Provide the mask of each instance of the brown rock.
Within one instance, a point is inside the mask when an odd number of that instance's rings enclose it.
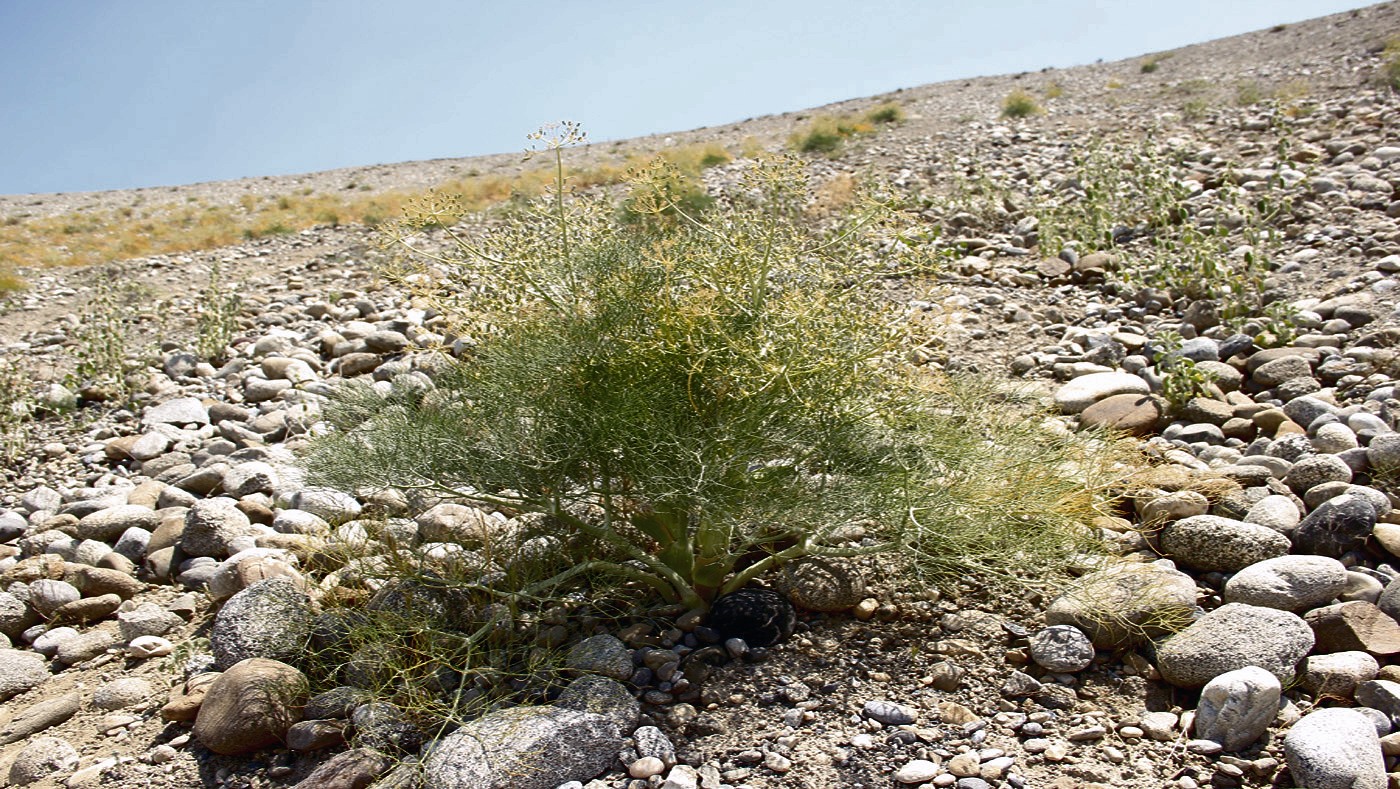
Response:
[[[210,672],[197,675],[189,679],[181,688],[172,691],[169,701],[161,708],[161,716],[163,720],[175,722],[187,722],[195,720],[209,688],[215,680],[220,676],[220,672]]]
[[[369,748],[358,748],[338,754],[320,765],[309,775],[296,785],[295,789],[363,789],[371,784],[389,767],[389,760],[382,754]]]
[[[149,578],[157,583],[169,583],[172,579],[172,568],[174,564],[174,555],[177,550],[173,547],[166,547],[156,551],[148,552],[144,562],[144,566]]]
[[[1182,418],[1192,422],[1223,425],[1233,417],[1233,408],[1229,403],[1211,398],[1201,397],[1190,398],[1183,408],[1181,414]]]
[[[141,436],[136,435],[118,437],[108,440],[104,446],[104,453],[109,460],[118,462],[132,459],[132,449]]]
[[[115,594],[125,600],[144,590],[147,586],[137,579],[125,573],[116,570],[69,563],[65,565],[65,580],[78,588],[86,598],[110,594]]]
[[[272,509],[260,502],[241,499],[236,504],[237,508],[247,515],[251,523],[269,525],[274,521],[275,513]]]
[[[1381,667],[1379,672],[1375,678],[1382,680],[1400,682],[1400,665],[1387,665]]]
[[[943,723],[955,726],[961,726],[981,719],[978,715],[968,708],[956,702],[945,701],[938,704],[940,718]]]
[[[1164,417],[1164,410],[1159,399],[1146,395],[1127,393],[1110,396],[1091,405],[1081,412],[1080,429],[1112,429],[1139,436],[1151,434]]]
[[[1222,424],[1222,433],[1228,438],[1238,438],[1242,440],[1249,440],[1255,437],[1257,429],[1252,420],[1239,417],[1231,417]]]
[[[50,618],[50,624],[88,623],[103,619],[114,613],[122,603],[122,598],[116,594],[104,594],[72,601],[62,605],[53,612]]]
[[[66,562],[59,556],[52,554],[43,554],[21,560],[14,566],[0,575],[0,584],[7,586],[13,583],[20,583],[27,584],[37,580],[63,580],[65,576],[65,570]]]
[[[1071,270],[1071,264],[1059,258],[1044,258],[1036,266],[1036,272],[1043,277],[1051,280],[1067,276]]]
[[[1328,653],[1350,651],[1364,651],[1376,656],[1389,655],[1400,652],[1400,624],[1371,603],[1363,601],[1351,601],[1311,610],[1304,615],[1304,619],[1313,629],[1316,639],[1316,653]]]
[[[74,692],[36,703],[21,711],[8,721],[0,731],[0,745],[6,745],[26,738],[66,721],[76,713],[81,705],[81,694]]]
[[[195,720],[193,734],[211,751],[225,755],[248,753],[282,741],[288,728],[297,721],[308,693],[307,680],[299,670],[282,662],[260,658],[249,658],[233,665],[213,682],[206,693]]]
[[[179,541],[184,529],[186,512],[181,508],[169,508],[161,512],[162,519],[149,540],[147,547],[147,554],[169,547],[175,546]]]
[[[155,480],[147,480],[136,486],[128,495],[127,500],[128,505],[135,505],[155,510],[161,491],[167,486],[163,483]]]
[[[345,731],[347,720],[302,720],[289,728],[286,735],[287,748],[298,751],[312,751],[340,745],[345,742]]]

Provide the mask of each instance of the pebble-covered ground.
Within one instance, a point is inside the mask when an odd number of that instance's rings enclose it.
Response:
[[[1400,783],[1400,571],[1400,523],[1389,481],[1400,460],[1397,342],[1400,338],[1400,96],[1377,82],[1385,40],[1400,31],[1400,5],[1386,5],[1117,63],[919,87],[821,110],[862,110],[894,98],[909,118],[810,165],[821,181],[849,171],[881,177],[929,222],[923,242],[948,262],[937,278],[902,283],[910,317],[930,327],[910,357],[950,372],[987,372],[1038,392],[1066,431],[1108,426],[1130,433],[1153,464],[1124,483],[1123,505],[1091,524],[1120,556],[1029,593],[970,577],[933,595],[912,596],[869,567],[823,613],[801,609],[792,637],[757,654],[683,615],[598,634],[579,622],[558,622],[569,663],[584,675],[549,706],[496,712],[436,739],[349,686],[305,698],[297,667],[308,645],[332,638],[317,604],[327,544],[375,549],[368,519],[388,512],[404,544],[440,545],[511,523],[508,515],[448,503],[417,512],[404,500],[306,488],[294,461],[336,380],[432,370],[430,351],[444,339],[435,320],[375,273],[379,257],[369,230],[332,226],[203,253],[124,262],[110,288],[108,270],[29,272],[32,288],[4,304],[0,353],[23,363],[42,405],[59,412],[79,395],[58,383],[90,355],[78,348],[100,294],[150,352],[132,409],[88,408],[31,422],[19,457],[0,481],[0,630],[13,648],[0,650],[0,776],[13,785],[196,787],[838,787],[1382,787]],[[1085,197],[1084,142],[1097,138],[1148,151],[1182,191],[1187,223],[1225,231],[1224,261],[1268,257],[1263,300],[1288,306],[1286,323],[1229,317],[1230,298],[1190,297],[1124,275],[1154,254],[1137,215],[1111,217],[1118,246],[1111,254],[1040,254],[1058,211]],[[347,177],[382,188],[429,185],[465,165],[463,159],[169,189],[171,196],[234,200],[249,189],[334,188]],[[214,267],[243,300],[229,362],[215,367],[192,353],[199,303]],[[671,135],[671,142],[780,143],[808,112]],[[140,193],[0,197],[4,216],[123,204]],[[1161,395],[1186,363],[1212,380],[1170,412]],[[1003,97],[1018,86],[1034,94],[1047,112],[1016,120],[998,118]],[[1250,239],[1247,207],[1266,197],[1287,208],[1267,219],[1276,239]],[[708,169],[707,188],[723,194],[745,163]],[[390,593],[366,605],[403,605]],[[509,156],[475,165],[516,167]]]

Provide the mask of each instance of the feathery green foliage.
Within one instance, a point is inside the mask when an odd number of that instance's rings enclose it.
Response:
[[[1019,88],[1014,90],[1005,97],[1002,103],[1002,116],[1009,118],[1023,118],[1044,113],[1043,109],[1029,92]]]
[[[1013,409],[969,394],[966,386],[925,376],[898,361],[909,323],[901,307],[883,293],[888,272],[922,264],[873,254],[896,229],[899,217],[870,197],[833,226],[815,227],[803,217],[812,195],[801,162],[783,157],[750,166],[741,193],[724,210],[694,217],[671,196],[664,162],[634,175],[630,200],[636,211],[676,221],[624,225],[603,199],[565,195],[561,148],[580,137],[567,126],[549,145],[561,176],[558,188],[483,239],[468,238],[446,225],[453,249],[441,252],[419,231],[452,207],[429,203],[391,235],[396,244],[429,260],[414,276],[439,284],[435,306],[476,343],[475,352],[427,382],[400,377],[387,394],[360,383],[343,386],[327,414],[334,429],[315,443],[307,463],[316,480],[341,487],[405,487],[544,516],[545,530],[559,541],[565,569],[518,592],[538,596],[600,576],[640,584],[675,602],[697,607],[798,556],[888,554],[891,566],[909,574],[1016,567],[1065,552],[1091,510],[1113,455],[1106,446],[1051,434]]]

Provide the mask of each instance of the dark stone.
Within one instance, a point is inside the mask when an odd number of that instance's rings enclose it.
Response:
[[[788,600],[774,591],[758,588],[747,588],[719,598],[713,604],[706,624],[728,638],[741,638],[751,646],[760,647],[770,646],[783,640],[792,634],[796,623],[795,609]]]
[[[1304,518],[1293,535],[1295,548],[1300,552],[1340,558],[1346,552],[1361,549],[1376,524],[1376,513],[1374,507],[1365,499],[1358,495],[1346,494],[1326,501]]]

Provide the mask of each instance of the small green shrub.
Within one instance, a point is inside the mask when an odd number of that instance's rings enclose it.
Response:
[[[1147,74],[1153,73],[1157,71],[1160,65],[1158,60],[1153,59],[1149,59],[1142,62],[1139,69],[1140,73]]]
[[[18,459],[26,448],[30,422],[34,409],[34,398],[31,389],[32,379],[18,362],[0,358],[0,460],[12,462]]]
[[[1389,38],[1382,53],[1381,76],[1382,83],[1393,90],[1400,90],[1400,36]]]
[[[901,106],[895,102],[886,102],[874,108],[865,114],[865,119],[872,124],[878,125],[899,123],[904,121],[906,116]]]
[[[1181,355],[1182,336],[1175,332],[1165,332],[1157,337],[1153,344],[1160,351],[1155,363],[1162,380],[1162,396],[1167,402],[1172,412],[1177,414],[1193,398],[1209,395],[1215,376],[1197,366],[1194,361]]]
[[[134,334],[128,318],[145,296],[140,287],[125,279],[120,268],[112,267],[96,273],[91,296],[80,313],[78,325],[73,334],[76,364],[68,382],[93,396],[108,399],[122,399],[132,395],[131,383],[127,378],[130,354],[134,351]]]
[[[1059,98],[1064,95],[1064,87],[1058,82],[1052,81],[1045,86],[1043,93],[1047,100],[1051,100]]]
[[[198,355],[216,365],[226,360],[228,347],[239,330],[238,317],[242,307],[242,299],[224,280],[222,266],[216,262],[211,268],[208,282],[201,293],[196,321],[196,338],[195,345]]]
[[[949,572],[1020,573],[1028,566],[1060,562],[1078,546],[1117,456],[1111,446],[1046,431],[1025,408],[965,381],[935,378],[901,361],[911,323],[885,294],[884,278],[900,261],[872,253],[902,222],[888,207],[866,197],[838,221],[815,226],[803,219],[812,194],[801,161],[784,158],[756,162],[745,171],[743,198],[726,210],[695,217],[676,202],[661,164],[633,175],[634,210],[658,216],[672,210],[676,221],[622,224],[605,196],[566,196],[562,176],[552,190],[483,239],[452,234],[453,254],[427,247],[419,231],[452,206],[425,202],[387,237],[404,252],[407,275],[435,283],[470,283],[465,294],[439,293],[432,303],[457,334],[478,340],[471,355],[441,370],[429,385],[416,378],[395,379],[387,394],[354,381],[339,389],[326,413],[331,430],[314,441],[306,461],[314,481],[346,489],[400,488],[530,514],[554,564],[540,580],[501,579],[483,592],[519,608],[586,590],[590,598],[621,586],[696,608],[797,557],[883,555],[887,570],[926,583]],[[547,140],[562,174],[562,148],[579,138],[575,126]]]
[[[1019,88],[1014,90],[1005,97],[1002,103],[1001,113],[1004,118],[1024,118],[1043,113],[1044,111],[1029,92]]]

